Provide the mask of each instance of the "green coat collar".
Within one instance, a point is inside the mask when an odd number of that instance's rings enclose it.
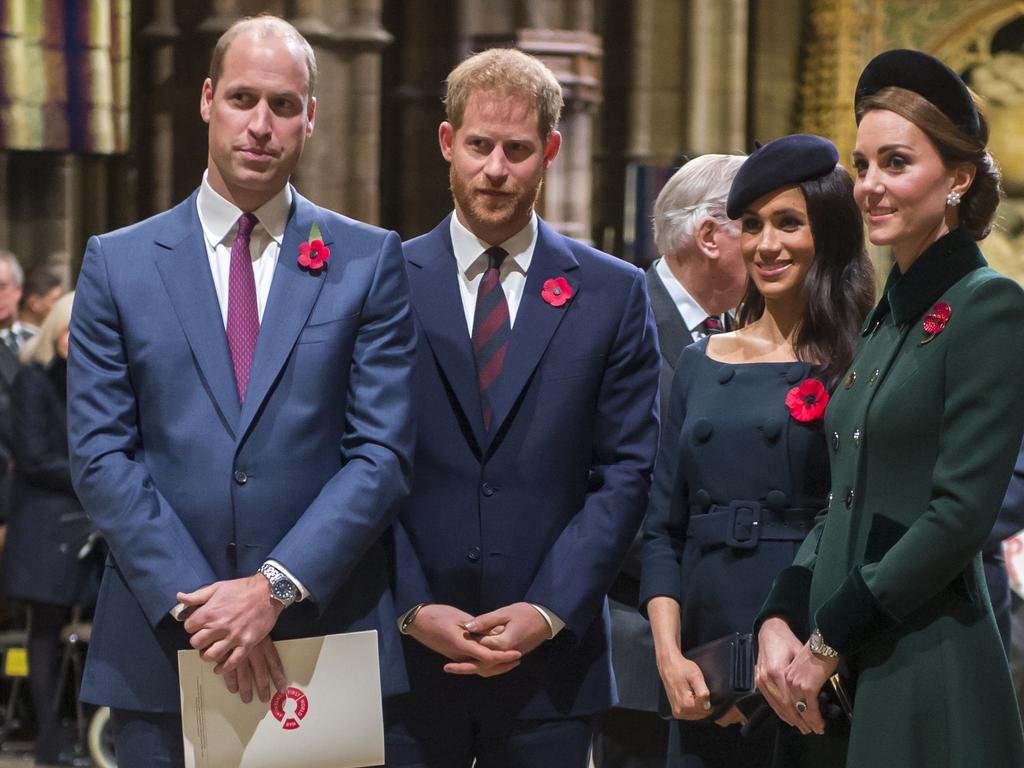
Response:
[[[869,315],[862,332],[864,336],[891,311],[895,325],[900,325],[919,316],[928,308],[948,289],[971,271],[987,265],[975,242],[965,230],[959,228],[945,235],[929,246],[911,266],[905,276],[901,273],[898,265],[893,266],[886,283],[882,299]]]

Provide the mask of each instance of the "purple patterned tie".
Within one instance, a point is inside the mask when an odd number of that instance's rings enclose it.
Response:
[[[252,213],[243,213],[238,222],[238,231],[231,250],[227,320],[226,331],[240,402],[244,402],[260,325],[254,276],[249,244],[250,235],[258,220]]]
[[[500,265],[508,253],[502,248],[492,247],[485,252],[488,258],[488,267],[483,276],[478,291],[473,323],[472,342],[476,360],[485,430],[490,430],[493,413],[493,405],[491,401],[491,389],[501,373],[510,335],[510,320],[508,303],[500,282]]]

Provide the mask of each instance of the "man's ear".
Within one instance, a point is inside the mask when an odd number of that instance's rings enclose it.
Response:
[[[439,127],[438,136],[441,153],[446,161],[451,162],[452,158],[455,129],[448,121],[443,121]]]
[[[213,96],[213,85],[210,78],[205,78],[201,91],[200,110],[201,117],[205,123],[209,123]]]
[[[554,161],[559,151],[561,142],[561,133],[553,130],[546,143],[544,153],[544,169],[547,170]]]
[[[706,216],[700,220],[694,230],[694,240],[697,247],[704,256],[709,259],[717,259],[720,254],[717,238],[718,233],[721,225],[713,218],[709,216]]]
[[[306,114],[307,119],[306,136],[307,139],[312,136],[314,129],[317,101],[315,97],[310,97],[307,107]]]

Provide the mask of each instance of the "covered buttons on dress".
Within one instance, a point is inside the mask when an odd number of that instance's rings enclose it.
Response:
[[[701,417],[694,422],[693,431],[695,438],[701,442],[706,442],[710,437],[713,431],[713,426],[710,419]]]
[[[777,442],[782,433],[782,421],[775,417],[766,419],[761,429],[766,440],[771,443]]]

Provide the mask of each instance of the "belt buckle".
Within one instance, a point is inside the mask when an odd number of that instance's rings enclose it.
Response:
[[[728,523],[725,538],[725,544],[736,549],[755,549],[759,544],[761,529],[761,506],[758,502],[748,501],[731,501],[728,508]],[[749,513],[749,524],[750,536],[742,539],[737,537],[737,524],[746,521],[739,518],[742,512]]]

